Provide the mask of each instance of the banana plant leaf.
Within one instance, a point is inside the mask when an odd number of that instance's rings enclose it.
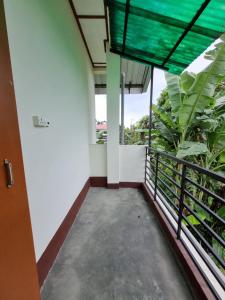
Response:
[[[167,83],[168,91],[169,96],[171,104],[172,111],[175,115],[177,113],[182,103],[182,91],[180,86],[179,77],[179,76],[166,72],[165,73],[165,78]]]
[[[217,212],[218,215],[225,220],[225,205],[221,207]]]
[[[225,150],[225,121],[220,127],[216,127],[218,128],[213,132],[208,135],[208,142],[211,152],[220,152],[224,150]]]
[[[204,154],[207,154],[209,151],[206,144],[198,142],[185,141],[179,145],[178,151],[176,156],[181,159],[186,157],[189,156]]]
[[[196,113],[201,112],[206,108],[210,106],[214,100],[213,95],[215,91],[217,83],[225,76],[225,43],[221,42],[215,46],[216,48],[206,53],[206,58],[212,61],[210,65],[203,71],[198,74],[197,75],[194,82],[188,92],[185,96],[182,104],[179,110],[179,123],[181,128],[184,133],[184,138],[188,129],[191,125],[193,119],[196,115]]]
[[[195,80],[196,76],[194,73],[191,73],[186,71],[184,72],[180,75],[180,83],[181,87],[185,93],[187,93],[193,84]]]

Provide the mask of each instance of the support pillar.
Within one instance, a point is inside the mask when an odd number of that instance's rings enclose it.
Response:
[[[112,53],[107,49],[106,57],[107,61],[107,183],[109,188],[119,188],[119,117],[120,107],[119,109],[120,103],[120,56]]]
[[[149,146],[150,149],[152,145],[152,115],[153,99],[153,86],[154,72],[154,68],[155,67],[151,66],[151,70],[150,87],[150,97],[149,114]]]
[[[96,128],[95,109],[95,85],[94,78],[94,74],[92,71],[88,73],[88,80],[89,104],[89,144],[96,144]]]
[[[120,144],[123,145],[124,145],[124,108],[125,92],[125,73],[122,73],[121,76],[121,131]]]

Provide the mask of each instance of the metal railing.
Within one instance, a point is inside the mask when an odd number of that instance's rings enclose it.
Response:
[[[168,219],[168,214],[175,222],[176,226],[172,226],[176,232],[177,238],[183,241],[182,235],[184,234],[203,260],[222,288],[225,292],[225,283],[224,279],[225,269],[225,201],[224,197],[225,191],[225,177],[187,161],[177,158],[167,153],[151,149],[146,146],[145,175],[145,182],[154,195],[154,201],[161,201],[166,209]],[[209,278],[206,278],[213,291],[216,293],[215,289],[211,284]],[[197,258],[192,257],[194,261]],[[208,274],[202,274],[206,277]]]

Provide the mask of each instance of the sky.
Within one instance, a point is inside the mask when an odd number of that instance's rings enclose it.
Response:
[[[125,116],[124,118],[126,128],[135,123],[143,116],[149,114],[149,86],[147,92],[142,94],[125,94]],[[164,75],[164,71],[160,70],[161,69],[154,68],[154,75],[153,98],[153,103],[156,103],[159,96],[162,90],[166,87],[166,83]],[[210,62],[203,57],[205,52],[214,48],[214,44],[220,40],[217,40],[203,53],[187,67],[186,71],[197,73],[203,70]],[[95,100],[96,120],[101,121],[107,120],[106,113],[106,95],[96,95]]]

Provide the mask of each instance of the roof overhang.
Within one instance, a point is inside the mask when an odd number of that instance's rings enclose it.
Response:
[[[108,22],[107,12],[106,5],[104,0],[69,0],[75,18],[79,29],[90,60],[93,68],[95,69],[102,68],[106,68],[106,43],[109,39]]]
[[[111,47],[111,51],[124,57],[155,66],[176,74],[180,73],[197,57],[216,39],[225,31],[225,5],[224,1],[218,0],[183,0],[179,2],[170,0],[161,1],[157,0],[107,0],[107,4],[109,8],[110,27]]]
[[[106,94],[106,44],[109,40],[108,12],[106,6],[106,1],[102,0],[69,0],[71,7],[79,29],[91,63],[94,70],[95,82],[95,90],[96,94]],[[150,74],[149,67],[133,61],[129,61],[125,59],[122,59],[121,71],[126,74],[125,79],[126,82],[125,87],[125,93],[141,93],[146,91],[149,82]]]
[[[125,59],[121,59],[121,73],[125,73],[125,90],[124,90],[126,94],[138,94],[146,92],[149,84],[150,78],[150,66],[147,66],[134,61],[129,60]],[[94,74],[95,80],[95,93],[98,94],[106,94],[106,73],[104,69],[100,70],[99,68],[99,70],[95,70]]]

